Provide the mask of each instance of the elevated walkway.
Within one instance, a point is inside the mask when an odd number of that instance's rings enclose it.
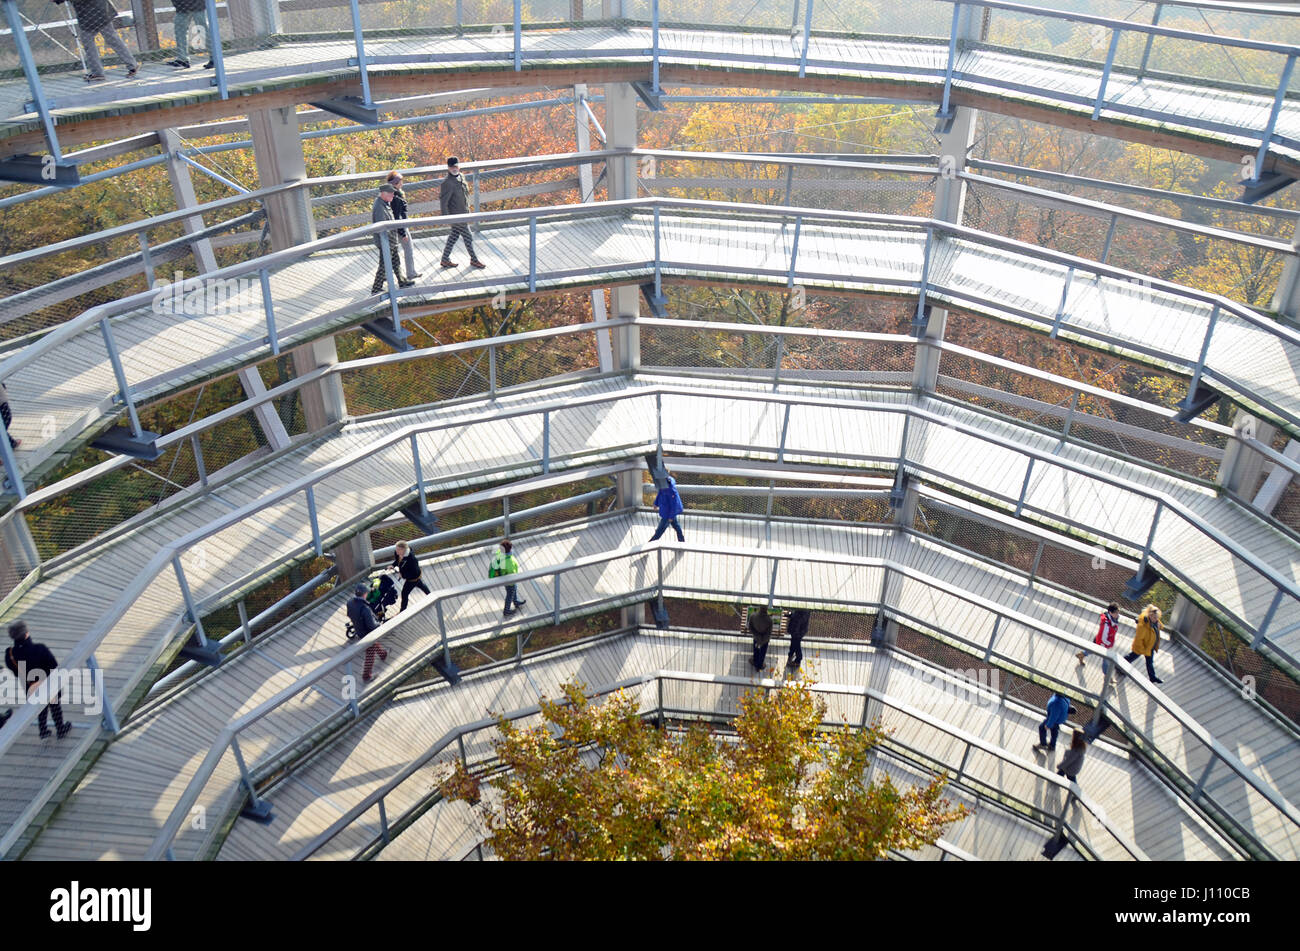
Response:
[[[378,709],[278,785],[267,796],[278,816],[269,828],[237,822],[220,855],[229,859],[287,859],[430,747],[435,740],[461,724],[533,706],[541,696],[555,697],[564,681],[575,677],[593,689],[659,670],[754,679],[746,637],[645,630],[468,677],[461,685],[416,688]],[[1005,760],[980,749],[967,753],[966,744],[902,710],[872,700],[870,716],[891,731],[889,748],[946,768],[955,782],[1000,790],[1014,807],[1058,813],[1064,799],[1031,768],[1056,768],[1028,750],[1024,741],[1034,733],[1041,714],[936,673],[909,659],[863,646],[824,641],[807,642],[805,663],[814,667],[817,683],[862,686],[984,740],[1005,753]],[[1080,785],[1115,827],[1151,859],[1231,859],[1238,854],[1139,762],[1105,740],[1091,746]],[[663,681],[664,708],[698,714],[735,714],[741,686]],[[965,838],[984,859],[1031,858],[1052,834],[1040,825],[1021,821],[1005,839],[978,843],[981,831],[950,828],[947,838],[959,846]],[[380,833],[377,821],[354,823],[313,857],[346,859]],[[426,795],[436,769],[459,758],[455,746],[385,806],[394,820]],[[1106,859],[1123,860],[1131,857],[1091,816],[1084,843]],[[487,729],[466,738],[466,756],[472,764],[489,757],[495,730]],[[655,709],[656,684],[630,689],[644,709]],[[437,833],[463,845],[464,838],[450,822]],[[839,720],[841,698],[830,697],[828,720]],[[857,699],[854,723],[860,718],[863,702]],[[784,645],[774,641],[773,655]]]
[[[788,561],[775,590],[778,603],[800,601],[833,609],[875,612],[883,590],[888,615],[979,653],[1001,610],[1035,622],[1002,620],[988,662],[1032,675],[1091,704],[1102,684],[1098,662],[1079,669],[1073,652],[1090,641],[1098,607],[931,540],[880,528],[691,514],[687,548],[664,551],[664,585],[669,594],[730,602],[771,591],[770,562],[759,555],[763,550],[889,560],[891,579],[878,567],[844,567]],[[196,777],[204,751],[233,717],[264,710],[238,737],[243,756],[256,775],[264,775],[310,750],[305,740],[351,720],[340,677],[356,668],[329,670],[342,649],[342,592],[312,607],[129,723],[27,853],[34,858],[140,857]],[[1293,802],[1300,800],[1300,773],[1292,755],[1297,734],[1242,697],[1239,687],[1207,670],[1192,651],[1175,642],[1159,655],[1164,684],[1157,704],[1145,681],[1120,680],[1108,704],[1126,732],[1155,748],[1163,768],[1187,791],[1212,766],[1202,801],[1230,818],[1242,834],[1287,858],[1300,854],[1300,830],[1263,797],[1262,788]],[[655,577],[632,563],[598,562],[563,580],[559,606],[550,576],[525,582],[526,612],[505,624],[496,584],[453,597],[437,612],[421,595],[383,638],[391,656],[376,667],[377,681],[358,689],[361,716],[399,679],[425,667],[440,648],[440,619],[452,644],[472,643],[535,624],[653,597]],[[526,571],[585,557],[605,558],[645,542],[656,522],[651,512],[603,517],[515,538]],[[178,858],[202,856],[219,843],[224,818],[240,796],[238,767],[227,754],[200,784],[196,802],[210,819],[207,830],[182,828],[174,846]],[[435,593],[482,580],[491,544],[475,544],[425,559],[426,577]],[[1245,762],[1260,790],[1211,755],[1209,746],[1170,712],[1184,703],[1205,721],[1214,741]],[[1028,756],[1037,736],[1031,724],[1008,750]],[[819,668],[819,676],[832,682],[861,683],[838,674]],[[603,683],[604,670],[581,675],[592,685]],[[289,684],[315,671],[317,682]],[[444,711],[465,721],[467,708]],[[483,715],[474,700],[471,718]]]
[[[429,268],[418,285],[398,293],[402,307],[467,305],[538,293],[623,284],[703,283],[917,298],[1047,332],[1170,372],[1191,376],[1247,408],[1300,435],[1300,334],[1244,307],[1201,293],[965,228],[883,216],[661,199],[483,215],[477,246],[489,270]],[[6,357],[0,365],[16,413],[12,433],[24,441],[15,457],[27,483],[120,417],[125,407],[122,378],[134,404],[153,400],[313,339],[372,319],[392,323],[389,298],[369,293],[378,257],[372,241],[349,233],[224,269],[206,280],[198,302],[178,300],[169,288],[114,303],[106,339],[101,307],[87,312]],[[436,257],[444,223],[418,218],[412,232],[423,256]]]
[[[652,28],[599,24],[552,30],[524,25],[517,54],[513,31],[372,35],[364,40],[371,96],[378,99],[464,88],[468,71],[476,86],[525,87],[651,81],[653,71],[664,85],[724,85],[870,96],[944,104],[948,59],[948,40],[812,34],[805,53],[786,32],[703,26]],[[1134,70],[968,43],[955,55],[947,97],[952,104],[1069,126],[1236,162],[1242,152],[1255,153],[1270,126],[1274,91],[1217,85],[1198,78],[1137,74]],[[158,110],[165,108],[173,125],[244,114],[249,110],[357,95],[357,45],[350,34],[333,38],[280,36],[266,49],[226,53],[223,59],[229,98],[222,100],[211,73],[179,73],[146,63],[138,77],[87,90],[78,71],[43,75],[42,85],[65,146],[155,130]],[[27,106],[32,94],[20,75],[0,85],[0,157],[39,150],[40,118]],[[1286,99],[1277,112],[1271,151],[1277,170],[1300,177],[1300,105]]]
[[[210,494],[156,517],[143,517],[115,542],[96,546],[16,599],[0,621],[23,615],[66,666],[80,666],[94,649],[118,709],[125,712],[155,666],[179,646],[184,601],[175,576],[158,557],[179,535],[188,584],[197,603],[210,607],[313,552],[311,507],[324,542],[340,538],[410,502],[415,493],[409,437],[417,440],[432,490],[478,485],[489,476],[509,478],[653,452],[656,418],[661,409],[664,447],[670,451],[813,465],[847,465],[893,472],[902,446],[908,472],[989,506],[1019,510],[1036,521],[1133,551],[1135,527],[1149,522],[1156,505],[1179,506],[1214,535],[1173,516],[1157,521],[1150,560],[1190,595],[1218,608],[1240,631],[1268,612],[1278,589],[1261,570],[1295,578],[1297,546],[1287,534],[1206,488],[1055,441],[970,409],[908,394],[855,394],[791,386],[779,395],[760,385],[697,386],[643,376],[603,379],[510,396],[489,405],[469,403],[453,408],[357,422],[331,436],[294,449]],[[79,739],[52,750],[29,730],[0,733],[7,824],[25,825],[51,794],[62,772],[50,773],[44,761],[53,754],[65,772],[91,746],[94,721],[77,718]],[[1270,610],[1278,635],[1263,646],[1291,657],[1300,634],[1288,628],[1300,604],[1287,598]],[[1030,472],[1024,451],[1038,451],[1046,461]],[[123,593],[122,578],[131,570],[142,573]],[[1247,551],[1260,567],[1243,562],[1233,551]],[[97,603],[77,592],[104,591]]]

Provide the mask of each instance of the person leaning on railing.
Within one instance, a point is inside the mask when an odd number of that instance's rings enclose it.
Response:
[[[102,35],[107,45],[120,57],[127,67],[127,79],[136,76],[139,65],[124,42],[117,34],[114,24],[118,13],[108,0],[71,0],[77,22],[77,35],[83,51],[88,72],[84,75],[87,82],[94,83],[105,81],[104,69],[96,44],[96,37]],[[62,4],[65,0],[52,0]]]
[[[174,33],[177,50],[177,57],[166,64],[178,68],[189,68],[191,64],[189,57],[189,32],[192,23],[202,29],[204,37],[204,46],[209,52],[209,60],[203,68],[207,69],[214,68],[211,34],[206,15],[206,0],[170,0],[174,11]]]

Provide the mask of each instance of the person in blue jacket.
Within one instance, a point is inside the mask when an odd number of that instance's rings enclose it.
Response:
[[[1060,694],[1054,693],[1049,700],[1047,706],[1047,718],[1038,726],[1040,742],[1035,745],[1034,749],[1046,749],[1050,751],[1055,749],[1060,728],[1066,721],[1068,716],[1077,712],[1066,697]],[[1047,734],[1050,729],[1050,743]]]
[[[677,489],[675,479],[669,475],[666,487],[661,489],[657,495],[654,503],[661,517],[658,527],[650,540],[654,541],[659,539],[670,524],[674,528],[679,542],[684,542],[684,534],[677,518],[685,509]]]

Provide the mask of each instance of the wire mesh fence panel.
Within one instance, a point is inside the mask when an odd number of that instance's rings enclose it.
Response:
[[[595,371],[599,369],[594,334],[584,333],[499,345],[496,349],[496,379],[498,388],[516,386],[540,381],[550,377],[583,370]]]
[[[489,357],[485,349],[369,367],[342,373],[341,378],[349,411],[352,415],[361,416],[484,394],[489,390]]]

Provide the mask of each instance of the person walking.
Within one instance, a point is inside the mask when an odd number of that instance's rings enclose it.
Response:
[[[792,610],[787,621],[786,631],[790,639],[790,643],[786,666],[797,670],[801,665],[803,657],[802,648],[802,640],[806,635],[810,621],[810,610],[800,608]]]
[[[406,194],[402,191],[403,176],[395,170],[389,173],[386,181],[396,189],[391,204],[391,209],[396,220],[406,220],[408,216],[408,206]],[[405,260],[405,271],[408,278],[413,280],[421,276],[415,265],[412,239],[408,229],[402,228],[397,232]]]
[[[493,556],[489,568],[489,577],[494,578],[518,573],[520,569],[519,561],[512,553],[512,543],[508,540],[503,540],[500,544],[499,549]],[[523,606],[527,601],[518,597],[516,584],[506,584],[505,589],[505,600],[503,616],[508,617],[516,613],[516,609]]]
[[[8,632],[13,644],[5,652],[5,665],[23,687],[26,696],[30,696],[43,683],[53,679],[58,666],[55,657],[48,647],[31,639],[26,622],[20,619],[9,625]],[[64,721],[60,701],[59,688],[56,684],[51,686],[47,704],[38,715],[38,729],[41,738],[47,738],[51,735],[47,725],[48,717],[52,715],[58,738],[63,739],[70,731],[72,726]]]
[[[411,287],[415,282],[405,278],[402,269],[402,262],[398,252],[398,238],[396,232],[390,231],[375,235],[375,243],[379,253],[378,265],[371,293],[376,294],[381,292],[387,281],[387,274],[383,252],[384,242],[387,242],[393,273],[400,287]],[[372,209],[372,223],[377,223],[395,220],[391,205],[397,190],[391,185],[386,183],[380,187]]]
[[[364,638],[381,625],[367,601],[369,586],[363,582],[355,584],[353,597],[347,601],[346,610],[353,629],[349,639],[358,640]],[[377,642],[368,645],[365,651],[363,674],[363,683],[371,681],[373,667],[376,657],[381,661],[387,659],[388,653],[385,648]]]
[[[447,159],[447,174],[440,186],[440,210],[442,215],[460,215],[469,213],[469,188],[459,168],[457,157],[452,156]],[[442,254],[441,267],[448,268],[457,266],[450,256],[457,239],[463,239],[466,251],[470,254],[470,266],[477,268],[485,268],[486,264],[478,259],[474,251],[470,229],[464,224],[453,225]]]
[[[1062,775],[1071,782],[1077,782],[1077,777],[1083,763],[1086,750],[1086,738],[1083,730],[1076,730],[1073,734],[1070,747],[1058,765],[1057,770],[1058,775]]]
[[[656,541],[662,536],[669,525],[674,528],[679,542],[684,542],[684,534],[677,517],[684,511],[684,506],[677,488],[675,479],[670,475],[667,479],[666,485],[658,492],[654,504],[660,515],[660,523],[649,541]]]
[[[70,0],[75,13],[77,25],[76,33],[83,51],[87,72],[84,78],[89,83],[105,82],[104,68],[97,49],[96,38],[102,36],[108,47],[116,53],[127,67],[127,78],[134,78],[138,72],[138,63],[116,31],[114,24],[118,14],[109,0]],[[58,4],[66,0],[53,0]]]
[[[190,68],[189,34],[192,24],[202,29],[204,40],[204,47],[209,53],[209,59],[203,68],[208,69],[214,68],[213,51],[210,28],[207,21],[205,0],[171,0],[174,11],[174,34],[177,50],[177,56],[165,64],[177,68]]]
[[[770,641],[773,624],[772,617],[768,614],[766,606],[761,606],[756,610],[750,610],[748,620],[748,628],[752,638],[753,650],[752,665],[757,672],[764,669],[767,649]]]
[[[1068,698],[1058,693],[1053,693],[1047,703],[1045,720],[1038,726],[1039,736],[1039,743],[1035,745],[1034,749],[1044,749],[1051,751],[1055,750],[1060,728],[1070,716],[1078,711],[1069,702]],[[1047,738],[1050,729],[1050,742]]]
[[[422,580],[421,573],[417,558],[407,542],[400,541],[396,544],[394,559],[391,567],[397,568],[404,581],[401,593],[400,611],[407,609],[410,592],[417,588],[421,590],[427,595],[432,592]]]
[[[3,383],[0,383],[0,418],[3,422],[6,435],[8,435],[9,429],[12,423],[12,413],[6,388]],[[10,442],[11,448],[16,449],[20,447],[22,440],[12,437],[10,434],[8,437]]]
[[[1131,664],[1139,655],[1144,655],[1149,681],[1154,684],[1162,684],[1162,680],[1156,676],[1153,659],[1158,648],[1161,625],[1161,611],[1155,604],[1148,604],[1139,616],[1131,651],[1124,659]]]
[[[1118,607],[1117,603],[1112,602],[1102,614],[1098,631],[1094,639],[1094,643],[1107,650],[1113,647],[1118,630],[1119,620]],[[1085,664],[1087,654],[1083,651],[1079,651],[1076,656],[1080,665]],[[1108,674],[1111,664],[1110,659],[1103,659],[1103,674]]]

